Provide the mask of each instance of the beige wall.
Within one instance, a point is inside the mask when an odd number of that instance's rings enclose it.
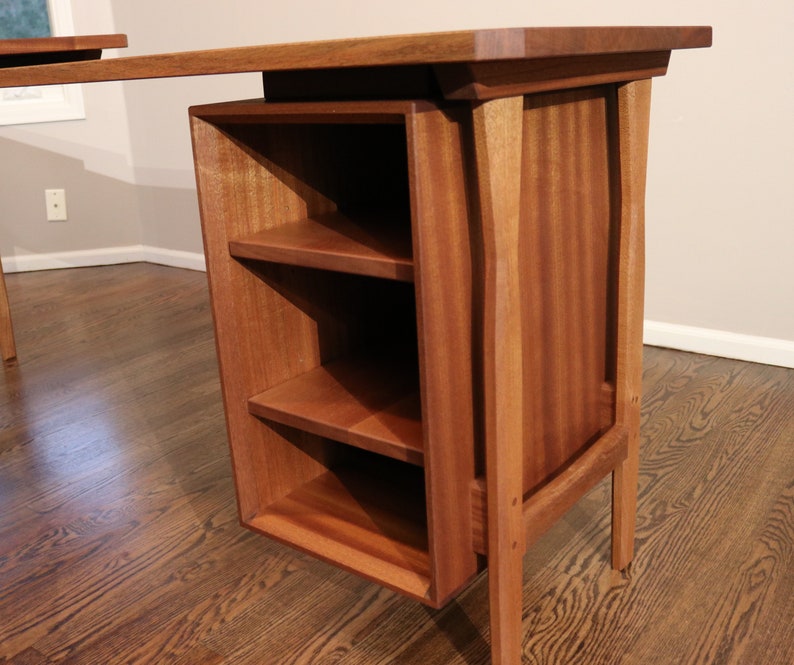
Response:
[[[648,234],[647,317],[652,321],[783,341],[786,353],[794,354],[794,206],[790,192],[794,163],[794,134],[788,125],[794,114],[792,30],[794,26],[794,2],[774,0],[752,7],[734,0],[669,0],[662,4],[609,0],[602,3],[567,0],[528,3],[524,0],[405,0],[399,3],[364,0],[294,0],[290,3],[265,3],[249,0],[220,3],[203,0],[113,0],[109,3],[73,0],[77,32],[123,31],[130,36],[129,54],[260,43],[480,27],[582,24],[712,24],[716,42],[711,50],[674,52],[668,76],[655,81],[649,173],[647,224]],[[56,248],[98,247],[100,242],[129,243],[132,228],[141,244],[193,252],[201,251],[186,116],[188,104],[261,95],[258,76],[237,76],[85,86],[88,120],[34,127],[0,129],[3,184],[10,173],[30,190],[30,198],[15,205],[13,218],[3,215],[0,249],[6,257],[23,238],[23,251],[52,251]],[[85,182],[106,192],[126,191],[128,212],[108,214],[104,200],[80,203],[74,197],[88,196],[87,189],[69,193],[69,206],[83,206],[90,221],[76,220],[70,234],[40,221],[43,214],[36,190],[55,185],[36,170],[23,172],[4,163],[9,140],[17,144],[16,160],[40,164],[43,151],[83,163]],[[35,239],[27,239],[26,228],[36,226]],[[76,165],[63,162],[64,174]]]

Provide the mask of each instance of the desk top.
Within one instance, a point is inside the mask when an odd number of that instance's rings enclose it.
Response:
[[[711,43],[711,28],[702,26],[672,27],[571,27],[495,29],[362,38],[242,47],[125,57],[112,59],[23,66],[0,69],[0,87],[154,78],[248,72],[279,72],[283,71],[510,61],[633,53],[669,52],[674,49],[708,47]]]
[[[127,39],[125,35],[119,34],[109,34],[105,35],[77,36],[13,39],[6,39],[0,40],[0,68],[18,67],[26,65],[45,64],[96,59],[100,57],[103,49],[110,48],[122,48],[127,46]]]

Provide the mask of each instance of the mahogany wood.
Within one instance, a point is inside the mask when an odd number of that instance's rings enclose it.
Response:
[[[638,53],[613,53],[598,55],[583,55],[441,65],[435,65],[435,72],[446,99],[486,99],[618,82],[665,75],[671,52],[667,50]]]
[[[236,257],[284,263],[308,267],[349,272],[404,281],[413,281],[414,275],[410,236],[410,220],[393,216],[386,211],[375,214],[357,213],[352,217],[337,211],[323,214],[276,228],[259,232],[247,237],[231,240],[229,246],[231,254]]]
[[[524,149],[522,154],[520,252],[516,270],[521,276],[521,319],[524,398],[520,411],[523,415],[523,495],[542,485],[604,430],[603,396],[604,382],[614,382],[607,369],[609,316],[608,305],[610,298],[610,246],[612,219],[610,176],[610,146],[607,135],[609,86],[527,96],[523,116]]]
[[[580,499],[615,469],[627,456],[627,432],[619,426],[614,426],[580,455],[570,460],[563,470],[524,500],[522,509],[526,546],[531,546],[549,529]],[[472,484],[473,534],[475,551],[488,555],[488,524],[486,502],[487,493],[485,479],[479,477]]]
[[[362,471],[343,468],[327,472],[274,503],[250,522],[251,528],[313,555],[421,601],[427,602],[431,580],[422,474],[397,473],[397,468],[378,473],[376,464],[370,464]]]
[[[484,102],[473,107],[474,134],[482,230],[483,276],[483,362],[484,432],[487,497],[489,591],[492,661],[499,665],[520,664],[522,590],[515,582],[522,577],[525,542],[522,531],[523,481],[523,458],[522,443],[525,435],[522,416],[524,383],[522,373],[523,367],[520,254],[522,132],[524,100],[521,96]]]
[[[99,63],[90,62],[24,67],[0,72],[0,87],[231,73],[322,69],[333,68],[402,66],[406,65],[603,55],[613,53],[669,51],[673,49],[705,47],[711,45],[711,27],[624,27],[522,28],[363,38],[291,44],[279,44],[117,58]]]
[[[252,418],[246,408],[247,398],[320,364],[316,345],[312,345],[313,322],[296,308],[288,306],[277,293],[264,288],[261,281],[241,264],[227,260],[229,237],[249,235],[260,230],[262,221],[269,218],[259,210],[271,190],[283,193],[272,176],[242,149],[224,137],[220,129],[194,116],[191,120],[196,161],[197,180],[203,218],[219,221],[204,226],[204,240],[221,372],[228,376],[223,385],[228,429],[239,433],[229,438],[237,479],[238,501],[242,520],[249,520],[272,502],[286,495],[295,487],[324,473],[326,467],[291,441]],[[280,207],[285,211],[296,209],[286,218],[303,219],[308,215],[307,204],[294,195]],[[263,354],[259,340],[264,340],[269,329],[274,330],[270,341],[294,350],[295,354]],[[265,321],[259,317],[261,311],[273,311]],[[306,442],[316,448],[318,442],[312,438]],[[238,340],[238,330],[249,333]],[[294,333],[306,329],[305,337]]]
[[[16,38],[0,40],[0,56],[37,53],[42,54],[61,52],[80,51],[110,48],[122,48],[127,46],[127,37],[123,34],[103,34],[105,35],[68,36],[33,38]]]
[[[420,407],[418,395],[419,383],[414,359],[383,348],[379,354],[369,353],[360,357],[348,358],[328,363],[252,397],[248,402],[250,412],[257,416],[421,466],[425,463]]]
[[[0,263],[0,353],[4,361],[10,360],[16,357],[16,348],[6,285],[2,267],[2,263]]]
[[[628,566],[633,557],[639,463],[640,429],[640,413],[642,390],[642,352],[644,285],[644,222],[646,174],[651,93],[651,79],[620,85],[617,90],[617,127],[612,131],[618,147],[618,169],[619,205],[616,209],[620,225],[619,238],[619,264],[617,274],[616,349],[616,422],[628,432],[628,456],[613,472],[612,564],[615,569],[622,570]]]
[[[127,46],[127,36],[122,34],[108,34],[104,35],[50,37],[42,38],[8,39],[0,40],[0,69],[4,68],[28,66],[39,66],[44,64],[91,60],[100,59],[103,49],[114,48],[123,48]],[[29,83],[21,82],[15,85],[27,85]]]
[[[429,564],[426,589],[411,584],[403,591],[439,607],[477,572],[479,563],[471,545],[471,510],[468,486],[474,474],[471,338],[470,249],[461,124],[429,103],[364,103],[223,105],[192,108],[197,173],[228,420],[244,523],[258,530],[274,529],[273,536],[291,542],[287,523],[271,516],[275,506],[351,460],[351,454],[321,436],[424,466],[425,539]],[[370,228],[379,236],[401,235],[399,255],[413,244],[413,260],[372,261]],[[377,555],[360,561],[364,576],[378,578]],[[329,239],[324,227],[315,239],[309,236],[326,219],[345,235]],[[391,357],[388,344],[408,345],[408,356]],[[284,464],[291,472],[271,488],[272,476]],[[296,546],[306,548],[305,525],[295,533]],[[384,577],[394,580],[393,561],[382,561]],[[328,556],[318,538],[313,550],[319,557]],[[263,350],[282,349],[275,363]],[[350,359],[365,351],[365,363]],[[386,280],[344,273],[392,277]],[[419,403],[410,395],[418,389]]]
[[[410,190],[417,318],[416,333],[419,345],[419,364],[425,457],[425,473],[432,580],[432,596],[438,606],[450,599],[480,568],[471,544],[470,493],[466,487],[475,473],[477,440],[475,436],[475,369],[473,359],[475,344],[475,297],[472,292],[471,237],[466,155],[466,114],[443,108],[439,110],[421,110],[406,117],[409,154],[408,167]]]

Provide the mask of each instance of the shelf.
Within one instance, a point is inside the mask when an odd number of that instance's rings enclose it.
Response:
[[[469,485],[476,467],[472,392],[473,308],[468,179],[464,110],[439,109],[435,103],[350,101],[318,104],[260,102],[193,108],[191,120],[224,395],[241,519],[247,527],[438,608],[482,567],[471,545]]]
[[[230,253],[236,257],[284,263],[306,267],[338,271],[410,282],[413,281],[413,263],[411,253],[410,218],[392,213],[365,213],[347,214],[332,212],[318,215],[255,233],[229,242]]]
[[[367,354],[335,361],[319,367],[253,397],[248,402],[249,412],[256,416],[420,466],[424,463],[423,439],[416,362],[407,360],[404,353],[387,352],[382,354]]]
[[[421,470],[392,462],[387,468],[346,468],[329,471],[297,488],[248,522],[247,526],[306,552],[421,600],[426,598],[430,584],[430,568],[423,480]]]

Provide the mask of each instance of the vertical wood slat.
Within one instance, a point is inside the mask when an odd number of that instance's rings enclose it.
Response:
[[[439,606],[477,572],[477,558],[472,547],[471,503],[470,482],[474,478],[475,456],[472,354],[472,300],[470,248],[462,119],[440,110],[412,113],[406,117],[411,188],[412,227],[419,349],[430,555],[433,574],[431,594]]]
[[[522,393],[523,389],[519,244],[522,128],[524,100],[521,96],[490,101],[473,106],[474,139],[481,211],[483,262],[483,336],[484,408],[488,535],[489,590],[492,661],[494,665],[519,665],[521,661],[521,632],[522,598],[520,583],[525,546],[522,517]]]
[[[618,570],[626,569],[633,557],[639,465],[640,415],[642,384],[642,356],[644,289],[644,216],[651,92],[651,78],[618,86],[613,133],[613,140],[617,142],[619,201],[619,254],[616,335],[616,423],[625,428],[628,434],[628,456],[613,472],[612,567]]]
[[[2,263],[0,263],[0,351],[3,360],[9,360],[16,357],[16,348],[11,318],[11,314],[8,301],[6,285],[2,267]]]

